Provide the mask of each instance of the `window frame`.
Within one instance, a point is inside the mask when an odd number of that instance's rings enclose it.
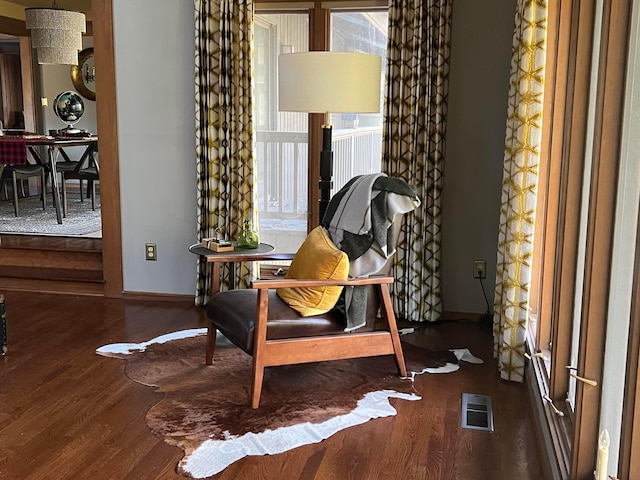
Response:
[[[630,0],[604,0],[595,98],[590,98],[591,76],[596,0],[550,2],[544,117],[549,119],[543,129],[539,195],[536,223],[542,226],[534,238],[534,259],[531,309],[534,325],[529,345],[530,350],[546,352],[547,360],[534,356],[532,365],[540,395],[548,395],[556,407],[567,414],[564,402],[568,388],[572,322],[575,303],[581,199],[584,175],[589,101],[595,102],[595,117],[591,174],[589,188],[588,220],[581,310],[580,351],[576,374],[602,383],[606,324],[611,273],[611,258],[623,116],[623,104],[628,46],[629,21],[632,4]],[[556,468],[562,478],[585,478],[593,474],[598,437],[601,393],[599,387],[592,387],[579,382],[577,386],[575,415],[571,418],[558,416],[549,402],[544,404],[542,422],[549,434]],[[639,342],[637,338],[629,350],[630,360],[636,359],[627,382],[625,405],[634,411],[640,410],[640,400],[635,392],[640,383],[640,372],[637,367]],[[640,434],[640,428],[630,418],[624,419],[621,453],[622,478],[628,478],[630,455],[640,450],[632,441],[634,432]],[[632,326],[640,333],[640,314],[634,305],[635,321]],[[636,298],[640,298],[640,277],[636,267]],[[636,263],[640,252],[639,246],[636,250]]]
[[[639,214],[635,248],[634,277],[632,292],[631,322],[629,333],[629,345],[627,357],[627,363],[628,367],[624,401],[619,464],[619,478],[636,478],[640,476],[640,345],[640,216]]]

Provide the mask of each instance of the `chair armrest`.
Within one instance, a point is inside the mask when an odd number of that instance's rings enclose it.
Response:
[[[330,280],[308,279],[271,279],[265,280],[261,279],[253,281],[251,285],[253,289],[266,289],[285,288],[306,287],[329,286],[352,286],[369,285],[390,284],[394,282],[394,278],[387,276],[370,276],[372,277],[351,278],[344,280]]]

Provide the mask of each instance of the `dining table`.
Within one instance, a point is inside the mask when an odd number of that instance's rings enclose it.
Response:
[[[66,161],[71,161],[64,149],[68,147],[86,147],[79,161],[84,162],[88,156],[95,161],[94,154],[97,150],[98,136],[89,134],[82,136],[57,136],[33,134],[25,134],[21,135],[8,135],[0,136],[0,176],[5,165],[24,165],[28,163],[27,150],[37,164],[42,165],[51,179],[53,201],[56,213],[57,224],[63,224],[63,215],[56,166],[60,156]],[[46,155],[41,154],[39,147],[46,147]]]

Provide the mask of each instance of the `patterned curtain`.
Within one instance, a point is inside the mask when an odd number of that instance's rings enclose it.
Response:
[[[249,219],[257,227],[257,213],[254,208],[257,203],[257,191],[254,184],[254,175],[256,168],[253,114],[254,91],[253,86],[253,0],[194,0],[196,33],[195,44],[195,64],[197,187],[197,238],[212,237],[216,228],[227,238],[235,239],[242,227],[242,220]],[[211,279],[208,266],[200,257],[197,268],[196,306],[206,304]],[[221,272],[222,288],[230,288],[231,277],[238,278],[237,286],[246,287],[255,274],[255,263],[241,263],[239,275],[232,276],[228,265]]]
[[[414,321],[435,321],[440,317],[442,310],[440,294],[440,257],[441,199],[447,106],[450,46],[452,0],[392,0],[389,13],[388,58],[384,118],[382,171],[390,175],[402,178],[415,187],[422,202],[421,206],[407,216],[399,242],[396,262],[394,292],[397,313],[402,318]]]
[[[499,236],[498,241],[496,285],[494,307],[494,355],[497,359],[502,378],[522,382],[524,374],[524,359],[531,274],[531,262],[533,250],[533,237],[541,138],[547,18],[547,4],[545,0],[519,0],[516,13],[511,70]]]

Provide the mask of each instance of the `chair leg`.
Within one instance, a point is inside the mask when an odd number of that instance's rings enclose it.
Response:
[[[253,362],[253,374],[252,378],[251,401],[251,405],[253,409],[257,409],[259,406],[262,386],[264,374],[264,363],[262,358],[254,355]]]
[[[212,365],[215,348],[216,340],[216,336],[217,330],[211,321],[209,322],[207,332],[207,342],[205,360],[206,365]]]
[[[268,289],[262,288],[258,290],[257,308],[257,317],[254,332],[253,363],[253,369],[251,395],[251,405],[253,409],[257,409],[259,405],[263,381],[265,360],[264,353],[266,345],[267,324],[268,312]]]
[[[1,187],[3,195],[3,200],[8,200],[7,183],[5,180],[0,180],[1,182]]]
[[[50,172],[45,170],[45,180],[43,190],[46,193],[48,185],[49,180]]]
[[[17,218],[19,216],[18,195],[18,190],[17,177],[15,171],[12,174],[13,187],[14,205],[14,213]]]
[[[41,176],[41,185],[42,193],[41,191],[42,197],[42,206],[44,211],[46,211],[46,173],[44,169],[42,169]]]
[[[92,210],[96,211],[95,210],[95,192],[96,188],[95,183],[97,183],[93,181],[89,181],[91,188],[91,196]]]
[[[400,340],[397,325],[390,295],[388,285],[384,284],[379,285],[382,301],[382,311],[388,323],[394,350],[397,367],[399,372],[402,377],[407,377],[407,371]]]

